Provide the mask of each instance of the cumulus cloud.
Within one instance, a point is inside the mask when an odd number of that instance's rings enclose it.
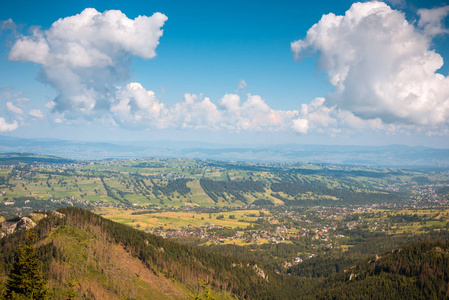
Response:
[[[293,121],[292,129],[297,132],[303,134],[304,134],[308,133],[309,127],[309,121],[306,119],[298,118],[294,120]]]
[[[43,119],[44,117],[44,115],[42,113],[39,109],[32,109],[29,111],[29,115],[35,118],[39,119]]]
[[[333,134],[346,130],[394,130],[425,128],[432,134],[446,132],[449,113],[449,78],[436,72],[443,64],[443,58],[430,48],[434,36],[447,33],[443,22],[449,11],[447,7],[419,11],[420,20],[417,24],[409,23],[402,12],[390,8],[387,4],[379,2],[354,3],[344,16],[328,14],[308,30],[306,37],[291,44],[291,50],[296,60],[304,54],[318,52],[319,65],[328,75],[335,92],[323,98],[317,98],[307,104],[302,104],[298,110],[275,110],[259,95],[241,95],[247,85],[243,78],[238,84],[237,90],[215,101],[201,95],[186,93],[179,103],[168,106],[160,101],[154,92],[135,82],[119,86],[128,78],[131,55],[147,59],[153,58],[163,32],[162,27],[167,19],[165,15],[156,12],[152,17],[142,16],[130,19],[119,11],[108,11],[101,13],[93,9],[87,9],[77,15],[57,20],[47,31],[35,27],[30,35],[18,37],[8,56],[11,60],[33,62],[42,66],[40,78],[55,88],[60,94],[45,106],[55,113],[54,123],[70,122],[74,119],[100,120],[131,129],[152,128],[195,128],[226,129],[237,132],[248,130],[264,131],[293,130],[299,133],[326,132]],[[17,116],[23,114],[24,109],[17,100],[7,103],[8,110]],[[19,124],[11,118],[7,120],[2,117],[3,127],[16,129]],[[35,109],[28,112],[27,116],[39,119],[43,118],[42,111]]]
[[[31,35],[19,38],[10,50],[9,59],[16,61],[28,61],[42,65],[41,79],[50,84],[59,91],[59,95],[45,106],[56,114],[58,122],[65,122],[80,118],[91,120],[97,118],[130,129],[153,128],[201,128],[218,129],[223,128],[235,131],[248,130],[282,130],[291,128],[292,118],[296,116],[297,111],[285,111],[273,110],[261,96],[248,94],[245,100],[241,100],[237,92],[245,89],[247,83],[242,79],[238,84],[238,89],[232,94],[227,94],[215,103],[207,97],[186,93],[181,101],[169,107],[159,101],[154,92],[146,89],[140,84],[135,82],[121,86],[117,85],[126,79],[129,71],[129,62],[128,58],[132,55],[150,59],[156,55],[155,50],[162,35],[162,27],[167,19],[165,15],[157,13],[150,17],[142,16],[132,20],[119,11],[108,11],[101,13],[93,9],[86,9],[80,14],[58,20],[47,30],[35,28]],[[38,119],[42,113],[32,112],[28,114]]]
[[[119,10],[112,10],[101,13],[92,8],[87,8],[79,14],[61,19],[53,23],[48,30],[34,29],[31,35],[20,37],[13,46],[9,54],[9,59],[15,61],[28,61],[42,65],[41,80],[48,83],[60,92],[54,100],[53,111],[61,113],[65,113],[67,117],[75,118],[80,117],[92,118],[101,113],[110,110],[112,102],[111,97],[115,92],[114,85],[127,78],[129,70],[129,57],[132,55],[148,59],[155,57],[155,50],[163,33],[161,28],[167,19],[165,15],[157,12],[151,16],[140,16],[134,19],[130,19]]]
[[[226,123],[224,127],[238,132],[242,130],[260,130],[264,129],[275,130],[284,130],[291,126],[292,119],[299,113],[295,110],[290,111],[274,110],[269,106],[261,96],[248,94],[246,100],[242,103],[239,95],[235,94],[226,94],[218,103],[223,113],[223,118]]]
[[[419,9],[418,14],[420,18],[417,25],[424,29],[424,33],[430,36],[434,36],[440,34],[449,33],[448,29],[444,27],[443,21],[449,13],[449,5],[446,6],[432,9]]]
[[[351,111],[340,109],[336,106],[329,107],[326,102],[325,98],[320,97],[315,99],[308,104],[302,104],[297,118],[292,120],[293,124],[292,129],[301,134],[305,134],[311,132],[325,132],[332,135],[344,131],[349,132],[365,130],[387,130],[388,128],[379,118],[371,119],[363,119],[355,115]]]
[[[17,121],[14,120],[12,123],[8,123],[5,119],[6,118],[0,117],[0,132],[7,132],[12,131],[18,128],[19,126],[17,122]]]
[[[441,25],[448,12],[448,7],[430,10],[420,10],[420,20],[417,27],[407,21],[403,13],[392,9],[384,2],[355,3],[342,17],[331,13],[323,16],[320,21],[309,29],[305,38],[291,43],[292,53],[296,59],[309,52],[318,52],[318,61],[320,68],[328,74],[330,83],[335,86],[335,92],[326,97],[326,104],[335,116],[344,118],[354,126],[370,126],[376,128],[383,127],[382,123],[425,128],[433,128],[447,124],[449,117],[449,78],[436,72],[443,66],[443,58],[431,48],[432,36],[445,32]],[[306,127],[304,122],[298,127],[304,132]],[[324,118],[322,122],[324,126],[329,120]],[[323,116],[313,116],[319,119]]]
[[[88,120],[99,119],[110,124],[121,126],[130,129],[155,128],[206,128],[214,130],[223,129],[238,132],[247,130],[264,131],[294,130],[301,133],[323,130],[339,124],[337,109],[324,106],[324,98],[318,98],[310,103],[302,105],[301,110],[273,110],[260,95],[247,94],[245,98],[238,94],[246,88],[247,84],[243,79],[239,81],[237,90],[224,96],[216,102],[200,95],[186,93],[181,101],[169,106],[161,102],[153,91],[145,89],[141,84],[134,82],[121,86],[117,85],[127,78],[129,70],[129,58],[132,54],[149,60],[156,55],[155,50],[162,35],[162,27],[167,19],[165,15],[157,13],[150,17],[142,16],[132,20],[119,11],[108,11],[101,13],[93,9],[87,9],[77,15],[61,19],[52,24],[48,31],[35,28],[30,36],[21,36],[12,47],[8,58],[15,61],[28,61],[43,65],[40,78],[59,91],[59,95],[45,106],[55,113],[54,123],[71,122],[79,118]],[[27,113],[36,120],[44,117],[40,110],[34,109]],[[20,108],[11,102],[8,108],[18,114]]]
[[[246,99],[242,104],[239,94],[226,94],[215,104],[207,97],[186,93],[183,100],[169,107],[159,101],[154,92],[146,90],[140,83],[131,83],[118,89],[111,110],[112,117],[116,123],[129,128],[144,128],[148,127],[165,128],[190,128],[227,129],[238,132],[242,130],[282,130],[291,127],[292,118],[296,116],[297,111],[286,111],[274,110],[268,106],[262,96],[248,94]]]
[[[7,102],[6,104],[8,109],[9,110],[15,113],[16,114],[23,114],[23,110],[16,106],[11,102]]]
[[[145,124],[146,126],[153,125],[157,125],[159,118],[166,114],[166,110],[163,104],[160,104],[154,93],[143,88],[141,84],[137,83],[131,83],[123,87],[118,89],[114,97],[114,101],[111,106],[111,113],[117,123],[125,125],[127,127],[140,127]]]
[[[170,110],[168,119],[170,126],[186,128],[203,128],[218,129],[221,119],[221,114],[217,109],[216,105],[211,102],[209,98],[204,98],[203,100],[197,101],[199,97],[196,95],[188,93],[184,95],[184,101],[177,103]]]
[[[0,100],[12,100],[2,104],[2,106],[5,105],[7,109],[0,109],[0,132],[6,132],[16,130],[19,126],[18,121],[22,120],[23,111],[20,107],[26,98],[22,98],[23,93],[19,92],[14,92],[12,87],[0,87]]]

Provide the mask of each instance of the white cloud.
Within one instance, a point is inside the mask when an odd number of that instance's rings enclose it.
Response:
[[[238,132],[242,130],[284,130],[290,128],[292,120],[297,114],[296,110],[289,111],[273,110],[265,101],[261,96],[248,94],[246,101],[241,104],[240,96],[236,94],[226,94],[218,103],[221,113],[222,113],[223,123],[222,127]]]
[[[114,101],[111,106],[111,114],[116,122],[125,126],[126,127],[137,128],[145,126],[165,127],[160,120],[166,118],[167,111],[164,106],[164,105],[159,102],[154,93],[154,92],[145,90],[139,83],[131,83],[123,87],[118,89],[114,97]]]
[[[151,17],[141,17],[131,20],[119,11],[107,11],[101,14],[94,9],[86,9],[80,14],[58,20],[47,30],[35,29],[32,35],[21,37],[13,46],[9,56],[10,60],[35,62],[42,65],[42,79],[50,84],[59,91],[59,95],[45,106],[61,116],[58,121],[67,122],[76,119],[83,118],[89,121],[96,118],[104,121],[131,129],[150,128],[203,128],[216,129],[225,128],[233,131],[250,130],[282,130],[291,128],[296,111],[279,111],[271,109],[262,97],[248,94],[246,100],[241,103],[239,94],[227,94],[216,105],[209,98],[198,95],[186,93],[183,100],[169,107],[159,101],[154,92],[147,90],[138,83],[130,83],[121,87],[116,86],[128,76],[129,56],[134,55],[149,59],[155,56],[155,50],[162,35],[162,27],[167,18],[158,12]],[[243,78],[238,84],[238,91],[247,87]]]
[[[274,110],[267,105],[264,99],[257,95],[248,94],[245,102],[241,103],[240,96],[236,94],[226,94],[216,105],[209,98],[198,95],[186,93],[183,100],[169,107],[159,101],[153,91],[148,91],[138,83],[131,83],[116,91],[115,101],[111,107],[111,116],[116,123],[129,128],[146,128],[150,127],[157,128],[199,128],[218,129],[222,128],[238,132],[242,130],[283,130],[291,127],[292,118],[297,115],[297,111],[286,111]]]
[[[197,101],[199,97],[196,95],[188,93],[184,95],[184,101],[176,104],[170,109],[169,116],[169,122],[171,126],[186,128],[201,128],[218,129],[221,121],[221,113],[217,109],[216,105],[211,102],[209,98],[205,98],[201,101]]]
[[[309,104],[302,104],[301,109],[300,115],[303,119],[307,119],[310,122],[311,128],[321,129],[327,127],[336,125],[336,119],[331,116],[332,112],[336,109],[332,108],[328,108],[325,104],[325,99],[320,97],[315,99]]]
[[[16,106],[11,102],[7,102],[6,104],[8,109],[9,110],[15,113],[16,114],[23,114],[23,110]]]
[[[380,119],[363,119],[356,116],[350,111],[340,109],[336,106],[329,107],[327,104],[325,99],[320,97],[315,99],[308,104],[302,104],[297,119],[293,119],[293,124],[292,129],[297,132],[303,134],[311,132],[326,132],[331,135],[342,131],[349,132],[365,130],[383,130],[388,128]]]
[[[215,103],[207,97],[186,93],[183,100],[171,106],[162,103],[153,91],[147,90],[139,83],[130,83],[121,87],[116,85],[127,80],[131,54],[150,60],[156,55],[155,51],[163,32],[161,28],[167,19],[165,15],[157,13],[150,17],[142,16],[132,20],[119,11],[108,11],[100,13],[94,9],[87,9],[77,15],[58,20],[47,30],[34,29],[32,35],[20,37],[13,46],[9,56],[10,60],[34,62],[42,65],[41,79],[58,90],[59,94],[55,99],[47,103],[46,107],[56,113],[54,123],[71,122],[75,119],[98,120],[132,129],[149,128],[194,128],[225,129],[237,132],[248,130],[259,131],[293,130],[299,133],[326,132],[332,134],[344,131],[377,130],[394,131],[427,129],[430,135],[446,132],[449,118],[449,78],[435,72],[443,65],[443,58],[430,48],[433,36],[444,33],[443,20],[448,13],[447,8],[419,11],[420,21],[416,24],[408,23],[403,14],[380,2],[354,3],[344,16],[324,15],[320,21],[309,29],[305,38],[292,43],[291,50],[296,59],[308,52],[318,52],[319,65],[329,76],[329,80],[335,87],[335,92],[323,98],[317,98],[308,104],[302,104],[299,110],[273,110],[260,95],[247,94],[245,99],[237,93],[248,86],[243,78],[238,84],[238,89],[233,93],[226,94]],[[18,103],[8,102],[8,109],[17,114],[23,113]],[[29,115],[35,118],[44,118],[41,110],[30,110]],[[17,122],[7,123],[3,117],[3,124],[17,128]]]
[[[39,119],[43,119],[44,117],[44,116],[40,110],[38,109],[32,109],[31,111],[30,109],[29,115],[35,118]]]
[[[306,119],[299,118],[294,120],[293,121],[293,127],[292,125],[293,130],[299,133],[305,134],[308,133],[309,127],[309,121]]]
[[[421,17],[418,22],[418,26],[423,27],[424,33],[430,36],[434,36],[440,34],[449,33],[448,29],[443,26],[443,21],[449,13],[449,5],[446,6],[432,9],[419,9],[417,14]]]
[[[163,32],[160,28],[168,18],[164,15],[156,12],[152,17],[140,16],[132,20],[118,10],[112,10],[101,13],[92,8],[88,8],[79,14],[61,19],[53,23],[50,29],[45,31],[35,29],[32,36],[24,36],[15,43],[10,53],[10,59],[15,60],[31,61],[48,66],[57,67],[101,67],[109,65],[113,65],[125,55],[129,54],[148,59],[156,56],[155,49]]]
[[[54,101],[50,101],[46,103],[45,106],[47,108],[51,110],[53,110],[53,109],[56,105],[56,103]]]
[[[394,124],[401,126],[413,126],[421,128],[432,128],[447,124],[449,117],[449,78],[435,72],[443,65],[443,58],[433,50],[430,50],[431,37],[427,32],[432,28],[442,28],[437,26],[447,14],[447,7],[441,10],[421,11],[421,26],[427,29],[421,31],[406,20],[403,13],[392,9],[383,2],[354,3],[344,16],[337,16],[331,13],[323,16],[320,21],[309,29],[306,37],[291,44],[292,52],[296,60],[309,51],[318,52],[318,64],[329,76],[330,81],[337,90],[326,98],[327,105],[336,111],[345,111],[347,123],[355,124],[361,120],[370,120],[372,127],[381,127],[381,123]],[[430,22],[432,15],[438,22]],[[352,113],[353,121],[347,117]]]
[[[6,118],[0,117],[0,132],[7,132],[12,131],[18,128],[19,126],[17,122],[17,121],[14,120],[12,123],[8,123],[5,119]]]
[[[114,100],[110,98],[115,92],[114,84],[127,78],[129,70],[129,55],[135,55],[149,60],[157,55],[155,51],[163,32],[161,28],[167,19],[165,15],[157,12],[150,17],[140,16],[132,20],[118,10],[112,10],[101,13],[92,8],[88,8],[76,15],[57,20],[47,31],[35,28],[31,36],[23,36],[16,41],[9,54],[9,59],[16,61],[28,61],[42,65],[41,79],[51,85],[60,92],[54,101],[53,111],[64,113],[70,118],[76,118],[80,117],[93,118],[109,110]]]
[[[337,113],[337,117],[339,121],[342,125],[346,125],[349,128],[360,130],[369,129],[384,129],[386,128],[382,121],[379,118],[366,120],[359,118],[349,111],[339,110]]]
[[[23,112],[27,111],[27,105],[30,100],[27,98],[23,97],[24,92],[13,92],[13,87],[4,87],[0,89],[0,99],[5,99],[12,100],[5,103],[6,109],[0,110],[0,116],[1,120],[0,125],[0,132],[16,130],[19,126],[30,125],[29,122],[38,119],[43,119],[44,115],[42,114],[41,110],[37,109],[32,109],[26,114]]]
[[[242,129],[245,130],[251,129],[252,130],[260,130],[264,129],[275,130],[283,130],[290,127],[292,118],[296,116],[297,111],[288,111],[274,110],[268,106],[265,101],[261,96],[248,94],[246,100],[239,108],[230,119],[237,118],[237,122],[231,122],[231,126],[235,126],[238,131]]]
[[[6,109],[0,109],[0,132],[13,131],[19,127],[19,121],[22,125],[24,119],[23,114],[24,103],[28,101],[28,99],[23,97],[23,92],[14,92],[12,87],[0,87],[0,99],[11,100],[11,101],[6,102]]]

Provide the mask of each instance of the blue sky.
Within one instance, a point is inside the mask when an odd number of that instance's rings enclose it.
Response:
[[[396,1],[385,4],[364,2],[355,7],[352,1],[194,1],[78,1],[58,3],[51,1],[4,1],[0,13],[0,134],[8,136],[112,141],[155,140],[159,139],[205,141],[224,143],[297,143],[382,145],[387,144],[429,145],[436,147],[449,147],[449,121],[448,64],[441,65],[439,59],[449,60],[448,11],[445,1]],[[107,23],[114,17],[148,34],[148,44],[141,35],[122,37]],[[158,11],[162,14],[153,27],[133,23],[138,16],[151,16]],[[36,54],[40,37],[50,50],[46,57]],[[321,19],[331,13],[342,20],[335,30],[329,26],[332,18]],[[86,13],[82,19],[79,15],[87,8],[95,8],[99,23]],[[72,25],[87,19],[93,22],[77,32]],[[398,50],[395,40],[402,38],[411,51]],[[80,61],[86,58],[106,57],[105,63]],[[364,38],[368,35],[377,37],[376,29],[385,24],[388,34],[379,29],[379,38]],[[360,25],[351,25],[350,18],[358,14]],[[116,17],[105,12],[118,9],[123,15]],[[397,29],[402,19],[407,22],[407,28]],[[315,24],[321,32],[307,34]],[[76,60],[66,57],[67,53],[81,56]],[[62,19],[56,33],[54,22]],[[106,38],[100,35],[109,30],[112,34]],[[75,16],[71,26],[65,18]],[[156,32],[162,33],[160,37],[149,37]],[[404,78],[404,74],[412,74],[411,78]]]

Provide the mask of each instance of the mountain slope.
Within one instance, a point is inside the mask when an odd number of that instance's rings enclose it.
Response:
[[[213,295],[220,300],[234,297],[245,299],[351,299],[357,298],[386,299],[443,299],[449,297],[449,240],[419,242],[403,246],[359,262],[355,265],[326,278],[302,278],[279,275],[253,261],[212,253],[200,248],[179,244],[103,218],[88,211],[72,207],[59,209],[64,216],[48,213],[48,217],[41,219],[33,230],[37,231],[39,257],[43,264],[43,272],[47,279],[50,296],[55,299],[65,299],[70,285],[74,285],[79,299],[181,299],[192,298],[201,292],[199,281],[210,277]],[[0,239],[0,276],[6,278],[12,264],[15,250],[25,239],[26,231],[19,231]]]
[[[430,241],[418,242],[391,250],[361,262],[328,278],[323,285],[322,289],[316,296],[320,299],[352,299],[356,298],[389,299],[447,299],[449,295],[449,240],[443,241]]]
[[[210,277],[213,290],[225,299],[232,294],[241,298],[258,299],[274,298],[283,299],[294,298],[298,285],[303,287],[308,280],[296,278],[288,281],[267,269],[259,266],[254,262],[208,252],[198,248],[179,244],[103,218],[88,211],[76,208],[64,208],[59,211],[67,217],[61,218],[52,216],[42,219],[34,229],[38,233],[40,260],[44,262],[44,272],[49,280],[48,285],[55,298],[62,298],[68,290],[68,284],[71,280],[76,283],[76,289],[79,296],[94,299],[171,299],[191,297],[200,293],[199,280]],[[6,276],[12,263],[14,250],[19,242],[23,241],[25,233],[21,231],[0,240],[0,256],[2,260],[3,275]]]
[[[72,280],[77,283],[79,295],[95,299],[122,299],[127,297],[133,299],[184,299],[186,295],[186,289],[181,285],[162,276],[158,276],[149,270],[139,259],[135,257],[121,245],[112,243],[100,228],[95,226],[88,226],[81,228],[70,226],[61,226],[51,231],[49,235],[42,241],[56,247],[58,255],[57,259],[52,260],[49,267],[49,287],[61,290],[60,284]]]

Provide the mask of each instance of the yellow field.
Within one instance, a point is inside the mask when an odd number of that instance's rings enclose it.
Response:
[[[401,214],[406,215],[412,215],[417,214],[415,215],[421,216],[426,215],[433,218],[437,218],[437,219],[449,221],[449,209],[447,208],[443,209],[437,209],[433,208],[435,209],[406,209],[396,210],[378,209],[374,209],[371,211],[375,213],[380,212],[384,215],[388,214],[395,215]]]
[[[240,227],[246,227],[250,225],[249,221],[255,221],[259,215],[259,210],[243,210],[228,212],[213,213],[181,212],[158,212],[149,214],[133,215],[132,213],[138,211],[134,210],[112,208],[100,208],[95,211],[104,217],[120,223],[126,224],[131,226],[149,230],[158,227],[162,227],[165,229],[179,229],[182,227],[186,227],[189,225],[196,227],[204,226],[206,222],[216,225],[233,228]],[[220,215],[224,215],[224,219],[216,219]],[[230,219],[231,214],[235,216],[235,219]],[[266,216],[270,212],[264,211]]]
[[[229,245],[245,246],[259,244],[259,245],[269,243],[268,241],[263,239],[259,239],[255,242],[245,242],[241,240],[243,239],[222,239],[220,244],[222,245],[226,245],[231,244]],[[207,242],[200,245],[204,246],[213,244],[215,243],[209,242]]]
[[[343,252],[347,251],[352,247],[354,246],[352,245],[342,245],[335,247],[338,248],[342,250]]]

